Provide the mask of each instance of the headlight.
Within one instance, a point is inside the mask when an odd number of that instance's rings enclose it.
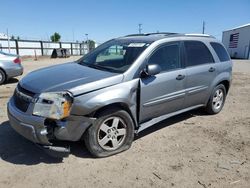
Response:
[[[34,106],[33,113],[33,115],[35,115],[59,120],[69,116],[73,100],[73,98],[70,93],[66,92],[58,92],[56,93],[53,92],[49,93],[44,93],[40,94],[40,95]]]

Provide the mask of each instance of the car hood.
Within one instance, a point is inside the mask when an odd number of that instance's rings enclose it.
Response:
[[[77,63],[73,62],[74,63],[67,63],[50,67],[44,68],[30,73],[22,79],[19,83],[21,87],[35,93],[50,92],[62,91],[66,90],[71,91],[73,95],[77,95],[102,88],[107,87],[111,85],[114,85],[121,82],[123,78],[122,74],[113,73],[99,70],[81,65]]]

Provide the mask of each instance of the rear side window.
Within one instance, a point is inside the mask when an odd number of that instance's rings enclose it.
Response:
[[[214,62],[214,61],[213,57],[211,53],[205,44],[199,41],[185,41],[184,43],[186,55],[186,66],[192,66],[204,64],[210,63]]]
[[[169,44],[160,48],[156,50],[150,58],[148,64],[157,64],[161,67],[162,71],[168,71],[180,68],[181,67],[180,60],[180,48],[179,43],[175,43],[173,44]]]
[[[212,42],[210,43],[213,48],[215,51],[221,62],[228,61],[230,60],[230,58],[224,47],[220,44],[215,42]]]

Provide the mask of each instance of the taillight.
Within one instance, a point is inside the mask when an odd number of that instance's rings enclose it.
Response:
[[[20,58],[16,58],[14,61],[14,63],[19,64],[21,63],[21,59]]]

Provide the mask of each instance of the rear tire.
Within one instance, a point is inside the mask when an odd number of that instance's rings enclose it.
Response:
[[[219,113],[222,109],[224,105],[226,97],[226,90],[224,85],[223,84],[219,84],[214,88],[209,100],[209,101],[205,109],[207,113],[212,115],[215,114]]]
[[[118,109],[109,109],[102,112],[98,115],[97,119],[93,125],[85,132],[84,137],[85,144],[90,153],[96,157],[105,157],[113,155],[121,152],[126,150],[130,148],[134,138],[134,124],[132,119],[130,115],[126,111]]]
[[[0,69],[0,85],[4,83],[6,80],[6,76],[4,71]]]

